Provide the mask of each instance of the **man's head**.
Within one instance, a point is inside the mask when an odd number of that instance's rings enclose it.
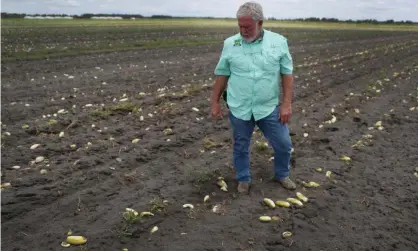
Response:
[[[263,10],[261,5],[255,2],[247,2],[240,6],[237,12],[237,17],[241,35],[247,42],[252,42],[258,38],[261,34],[262,26],[264,17],[263,14]]]

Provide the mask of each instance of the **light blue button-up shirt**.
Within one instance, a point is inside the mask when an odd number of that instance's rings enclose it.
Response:
[[[220,58],[215,70],[215,75],[220,75],[229,76],[227,87],[227,103],[232,114],[236,117],[243,120],[250,120],[253,115],[255,120],[259,120],[269,115],[276,108],[279,103],[280,84],[281,78],[280,74],[292,74],[293,68],[293,61],[288,46],[286,38],[280,34],[267,30],[263,30],[263,34],[261,38],[251,43],[246,42],[239,33],[225,39],[224,44]]]

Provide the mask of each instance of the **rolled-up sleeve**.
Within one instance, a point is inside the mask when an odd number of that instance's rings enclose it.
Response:
[[[282,45],[282,49],[283,53],[280,59],[280,73],[283,74],[292,74],[293,70],[293,60],[289,50],[288,44],[286,39]]]
[[[214,72],[216,76],[217,75],[230,76],[231,72],[230,71],[230,65],[228,59],[228,48],[226,42],[224,42],[224,43],[221,55],[217,65]]]

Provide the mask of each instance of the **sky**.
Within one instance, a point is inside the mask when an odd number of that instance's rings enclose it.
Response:
[[[35,14],[68,14],[70,15],[88,13],[101,13],[140,14],[146,16],[156,15],[189,16],[234,17],[239,6],[247,1],[244,0],[1,0],[1,12],[5,12]],[[349,19],[376,19],[380,21],[391,19],[396,21],[407,20],[418,22],[418,0],[260,0],[258,1],[263,7],[265,18],[273,17],[278,19],[316,17],[336,18],[344,20]]]

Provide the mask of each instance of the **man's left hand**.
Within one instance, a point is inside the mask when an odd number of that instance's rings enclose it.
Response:
[[[280,106],[280,112],[279,117],[282,124],[287,124],[290,119],[292,114],[291,105],[290,103],[282,103]]]

